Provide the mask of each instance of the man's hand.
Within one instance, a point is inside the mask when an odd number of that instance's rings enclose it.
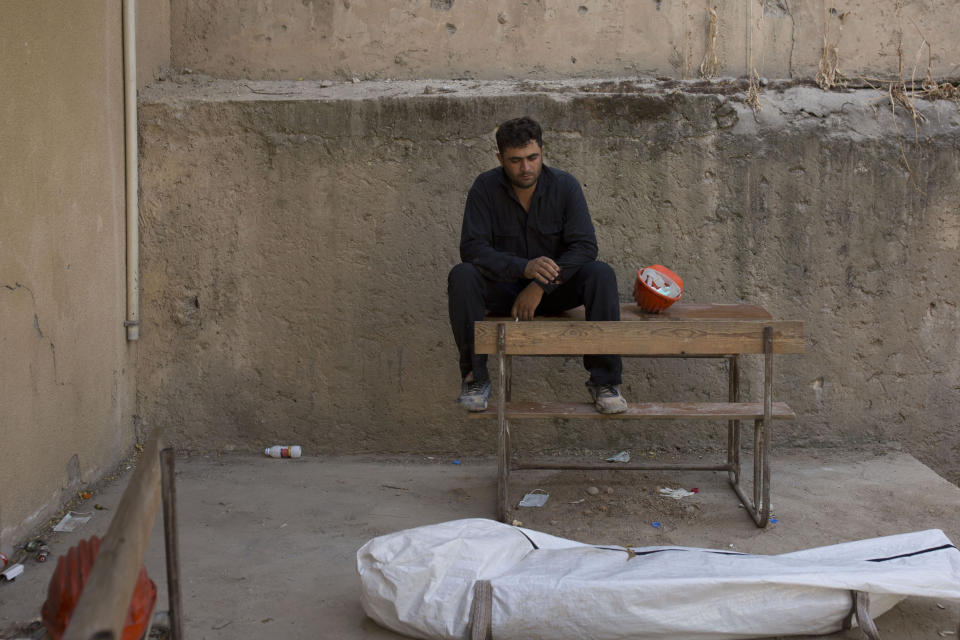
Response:
[[[555,281],[559,276],[561,271],[557,264],[549,257],[542,256],[537,258],[532,259],[527,263],[523,274],[525,278],[538,281],[544,284],[549,284]]]
[[[534,282],[531,282],[517,297],[511,310],[511,315],[515,318],[522,320],[532,320],[543,295],[543,289]]]

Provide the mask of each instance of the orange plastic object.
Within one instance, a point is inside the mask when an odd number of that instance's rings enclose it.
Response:
[[[657,313],[661,312],[683,297],[683,281],[679,276],[665,266],[656,264],[638,270],[634,290],[634,297],[639,307],[647,313]],[[651,275],[650,271],[657,272]]]
[[[59,557],[56,569],[48,586],[48,596],[42,608],[42,619],[47,630],[53,640],[58,640],[62,638],[99,550],[100,540],[96,535],[87,540],[81,540],[77,546],[71,547],[65,555]],[[148,577],[144,566],[138,578],[120,640],[138,640],[144,637],[157,599],[156,585]]]

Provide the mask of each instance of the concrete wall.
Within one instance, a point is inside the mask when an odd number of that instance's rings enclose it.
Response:
[[[124,340],[124,197],[121,3],[117,1],[70,3],[44,1],[5,2],[0,10],[0,71],[5,99],[0,102],[0,325],[0,452],[0,550],[7,552],[27,531],[40,524],[83,484],[95,481],[131,450],[133,439],[135,348]],[[153,68],[169,63],[169,16],[164,29],[144,35],[140,62],[143,75],[152,80]],[[147,6],[140,24],[157,26],[164,18],[162,3],[139,3]]]
[[[455,347],[446,320],[445,275],[459,261],[457,246],[465,193],[477,173],[494,165],[493,127],[506,118],[529,112],[546,124],[546,162],[571,171],[582,181],[598,231],[602,257],[615,267],[625,302],[638,267],[659,261],[683,275],[688,301],[762,303],[779,318],[804,320],[809,334],[807,355],[777,359],[775,394],[798,411],[798,421],[777,426],[778,446],[868,445],[896,441],[956,481],[958,446],[960,286],[955,277],[960,261],[960,118],[955,102],[916,103],[925,119],[914,138],[913,119],[875,106],[885,95],[869,91],[830,93],[799,87],[769,88],[756,118],[736,90],[670,83],[589,83],[381,82],[323,86],[313,83],[241,83],[202,80],[146,89],[142,96],[144,324],[137,393],[146,421],[169,426],[185,446],[250,449],[283,442],[303,444],[309,454],[336,452],[490,453],[496,448],[493,424],[468,420],[453,406],[458,387]],[[726,426],[545,421],[525,424],[515,437],[527,449],[683,447],[717,444]],[[634,401],[725,397],[722,369],[710,363],[632,360],[627,363],[625,393]],[[584,399],[584,373],[577,359],[519,361],[516,398]],[[759,361],[747,365],[749,391],[758,397]]]
[[[222,78],[283,79],[549,78],[657,75],[680,79],[694,78],[710,47],[708,4],[715,5],[719,22],[714,50],[720,76],[744,76],[751,65],[770,78],[814,78],[817,74],[825,42],[837,49],[840,70],[858,83],[860,76],[894,78],[899,68],[898,45],[902,41],[904,74],[908,79],[916,65],[922,80],[929,56],[924,40],[932,47],[931,69],[936,78],[960,77],[960,52],[955,35],[960,25],[955,0],[735,0],[709,3],[704,0],[407,0],[386,3],[379,0],[277,0],[250,2],[231,0],[171,0],[173,64]]]

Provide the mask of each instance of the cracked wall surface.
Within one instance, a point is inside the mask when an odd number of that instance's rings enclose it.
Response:
[[[0,357],[0,449],[0,550],[6,553],[31,530],[45,523],[81,485],[94,482],[131,451],[133,443],[134,363],[124,335],[124,223],[121,4],[38,2],[5,4],[0,22],[0,62],[7,99],[0,101]],[[145,52],[144,63],[159,64],[165,48],[159,36],[154,53]],[[149,21],[149,8],[141,16]]]
[[[775,396],[794,407],[799,420],[776,425],[776,446],[874,446],[897,442],[953,480],[958,478],[960,345],[955,329],[960,318],[960,225],[960,116],[955,102],[915,102],[925,120],[917,131],[902,108],[892,115],[885,94],[864,90],[834,93],[784,83],[764,91],[757,115],[745,104],[746,86],[666,82],[572,81],[542,82],[234,82],[184,79],[146,89],[142,95],[144,334],[137,387],[145,421],[173,428],[179,443],[204,448],[253,450],[279,441],[303,444],[310,453],[389,452],[475,454],[495,451],[494,424],[466,419],[453,405],[459,386],[455,349],[446,318],[446,275],[458,258],[459,228],[466,191],[478,173],[495,165],[494,126],[526,112],[545,123],[546,163],[571,171],[582,183],[597,227],[601,258],[615,266],[623,301],[628,301],[637,267],[662,262],[682,275],[690,302],[749,302],[763,305],[779,318],[806,322],[808,353],[776,360]],[[525,423],[515,436],[520,447],[536,451],[717,445],[726,425],[542,421]],[[725,398],[724,372],[716,363],[632,360],[625,364],[625,394],[633,401]],[[583,400],[585,375],[577,358],[518,361],[514,391],[516,399]],[[748,391],[757,398],[760,363],[746,365]]]
[[[904,78],[922,80],[929,62],[934,78],[960,78],[960,51],[955,34],[960,26],[960,15],[953,0],[738,0],[708,3],[703,0],[584,0],[577,2],[554,0],[433,1],[425,0],[385,3],[372,0],[275,0],[265,3],[239,3],[229,0],[171,0],[172,64],[218,77],[261,79],[361,79],[472,78],[479,79],[631,76],[636,74],[684,79],[695,78],[708,50],[710,5],[718,15],[717,56],[720,76],[743,77],[750,67],[769,78],[815,78],[825,45],[838,48],[840,70],[854,82],[897,77],[902,59]]]

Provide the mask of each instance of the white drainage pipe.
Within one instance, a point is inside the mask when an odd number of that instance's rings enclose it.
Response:
[[[128,341],[139,340],[139,244],[137,112],[136,57],[136,9],[135,0],[123,0],[122,7],[123,29],[125,143],[125,191],[126,213],[126,318],[124,322]]]

